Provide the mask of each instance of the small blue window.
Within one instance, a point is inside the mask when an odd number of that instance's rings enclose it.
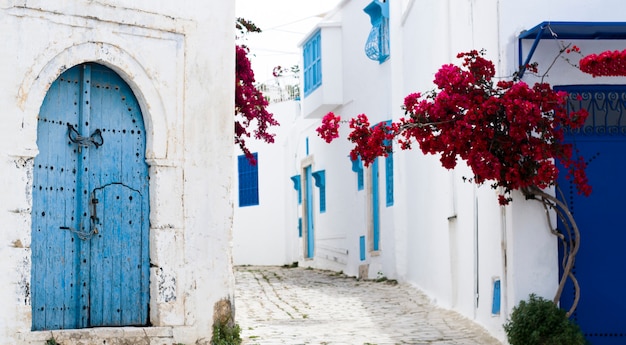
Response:
[[[393,153],[389,153],[385,159],[386,173],[386,206],[393,206],[394,202],[394,178],[393,173],[394,175],[393,164]]]
[[[303,62],[304,84],[304,96],[307,96],[322,84],[321,54],[321,30],[318,30],[303,46]]]
[[[302,202],[301,180],[301,176],[299,175],[295,175],[290,178],[294,184],[294,189],[297,191],[298,195],[298,204],[301,204]]]
[[[325,170],[322,170],[314,172],[313,171],[312,175],[315,181],[315,186],[319,188],[319,203],[320,213],[324,213],[326,210],[325,186]]]
[[[258,153],[253,154],[256,164],[251,164],[245,155],[238,156],[238,171],[239,193],[239,207],[259,205],[258,175]]]
[[[366,247],[365,240],[365,236],[360,236],[359,240],[360,256],[360,260],[363,261],[366,259],[366,255],[365,248]]]
[[[500,279],[496,279],[493,283],[493,292],[492,311],[492,315],[496,315],[500,314],[501,304],[501,283]]]
[[[363,165],[361,160],[359,156],[356,160],[352,160],[352,171],[356,173],[357,173],[357,189],[359,190],[363,190],[364,188],[364,180]]]
[[[364,10],[370,17],[372,27],[365,46],[365,53],[369,59],[382,63],[388,59],[389,55],[389,7],[388,0],[373,0]]]

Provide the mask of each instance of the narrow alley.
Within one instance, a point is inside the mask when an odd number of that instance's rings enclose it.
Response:
[[[300,268],[241,266],[235,268],[236,284],[236,319],[242,330],[243,344],[327,344],[374,345],[392,344],[481,345],[501,345],[499,341],[490,336],[485,330],[454,312],[434,307],[422,292],[405,284],[398,284],[394,281],[360,281],[334,272]]]

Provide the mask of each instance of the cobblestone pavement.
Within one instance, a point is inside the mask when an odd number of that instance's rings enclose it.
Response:
[[[499,341],[491,337],[485,330],[456,313],[433,306],[425,295],[418,290],[407,285],[388,282],[361,281],[332,272],[299,268],[265,267],[250,266],[235,268],[236,284],[235,302],[236,319],[242,330],[243,344],[318,344],[381,345],[385,344],[446,345],[502,345]]]

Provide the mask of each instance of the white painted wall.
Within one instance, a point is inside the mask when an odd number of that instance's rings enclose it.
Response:
[[[0,314],[0,339],[13,344],[39,344],[52,336],[51,332],[31,332],[29,288],[30,276],[30,222],[32,163],[37,153],[36,140],[38,112],[50,84],[65,70],[80,63],[92,61],[111,67],[130,85],[139,101],[146,125],[147,141],[146,157],[150,168],[150,251],[151,268],[150,321],[154,327],[121,330],[114,328],[54,332],[55,338],[66,345],[115,339],[160,338],[171,342],[209,344],[214,304],[222,299],[232,299],[234,282],[230,246],[232,214],[231,192],[233,123],[234,27],[234,3],[191,1],[184,4],[136,1],[131,4],[121,1],[96,2],[80,0],[55,2],[1,0],[0,5],[0,30],[5,33],[0,61],[1,79],[0,106],[5,113],[0,132],[1,171],[7,190],[0,200],[4,230],[0,232],[0,254],[2,258],[0,290],[8,303]],[[175,299],[165,302],[160,284],[174,281]]]

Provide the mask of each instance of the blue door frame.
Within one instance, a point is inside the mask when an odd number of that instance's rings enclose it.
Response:
[[[371,202],[372,212],[372,244],[371,251],[380,251],[380,192],[379,188],[380,184],[379,179],[379,160],[378,158],[373,161],[371,166],[371,170],[372,192]]]
[[[147,325],[149,297],[149,220],[148,169],[145,159],[145,131],[140,107],[129,86],[112,70],[98,64],[83,64],[65,71],[51,86],[41,107],[38,121],[37,142],[40,153],[35,159],[33,176],[31,301],[33,330],[66,329],[105,326]]]
[[[595,345],[610,345],[626,343],[626,324],[622,315],[626,305],[626,299],[621,298],[622,291],[626,290],[626,276],[624,272],[623,245],[626,241],[626,219],[622,216],[624,212],[623,200],[626,193],[626,183],[623,175],[626,169],[626,86],[617,85],[569,86],[559,88],[570,93],[570,108],[576,110],[582,107],[588,109],[590,116],[581,131],[567,132],[566,141],[574,145],[574,152],[583,156],[588,164],[586,170],[592,190],[591,196],[587,197],[578,195],[570,180],[566,178],[564,173],[560,175],[558,183],[580,229],[581,237],[580,248],[575,260],[574,273],[581,287],[581,299],[572,319],[579,324],[587,339]],[[570,308],[574,298],[574,287],[569,281],[565,286],[561,299],[562,308]],[[560,258],[563,252],[559,247]]]
[[[304,168],[305,178],[305,199],[306,201],[304,207],[305,207],[306,227],[306,237],[305,258],[313,258],[314,256],[315,248],[313,206],[313,187],[312,168],[310,164]]]

